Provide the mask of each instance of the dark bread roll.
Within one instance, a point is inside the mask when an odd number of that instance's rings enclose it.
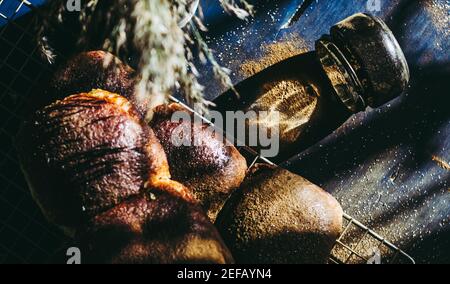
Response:
[[[59,67],[50,80],[49,85],[47,86],[44,105],[40,104],[42,106],[59,99],[63,99],[62,95],[72,94],[87,93],[94,89],[100,89],[118,94],[128,99],[141,114],[145,114],[147,108],[148,100],[140,101],[135,95],[136,72],[112,54],[104,51],[91,51],[80,53],[71,58],[65,63]]]
[[[207,124],[182,121],[175,122],[171,121],[172,115],[178,111],[191,113],[180,105],[175,103],[167,105],[161,105],[155,108],[153,119],[150,123],[161,143],[164,149],[168,159],[171,174],[173,179],[182,183],[191,189],[194,195],[198,200],[213,222],[226,200],[233,191],[238,188],[245,177],[247,166],[245,159],[231,143],[226,143],[220,135],[208,128]],[[182,134],[187,139],[191,138],[191,143],[196,138],[198,143],[190,146],[180,146],[172,144],[172,137],[175,129],[190,129]],[[189,131],[192,137],[187,136]]]
[[[320,188],[301,177],[286,170],[266,165],[257,165],[251,172],[242,185],[240,190],[236,191],[227,202],[217,218],[216,225],[224,240],[231,251],[237,263],[281,264],[298,263],[326,263],[332,248],[342,231],[343,213],[341,206],[332,196]]]
[[[118,263],[229,263],[234,261],[217,232],[186,187],[179,183],[171,180],[165,153],[149,126],[143,122],[129,101],[121,96],[101,90],[70,96],[38,111],[30,122],[23,128],[19,139],[21,163],[34,197],[49,220],[64,228],[83,248],[83,262]]]
[[[112,207],[132,196],[140,193],[146,182],[155,182],[161,180],[169,180],[170,176],[168,165],[162,148],[150,127],[143,123],[129,101],[120,96],[99,89],[92,92],[71,96],[52,104],[37,112],[23,128],[18,140],[21,163],[34,197],[49,220],[63,227],[73,228],[96,214]]]
[[[190,187],[207,212],[209,217],[214,220],[223,203],[232,191],[238,187],[244,178],[246,169],[246,161],[233,146],[227,146],[217,137],[205,133],[205,126],[194,126],[195,133],[199,133],[204,146],[196,147],[172,147],[166,138],[170,137],[170,131],[178,125],[169,123],[171,115],[174,111],[183,110],[180,105],[172,104],[166,107],[162,106],[156,108],[155,119],[152,124],[167,153],[172,174],[174,179]],[[75,56],[57,70],[51,80],[45,98],[62,99],[61,94],[75,94],[89,91],[93,89],[101,89],[124,96],[131,102],[141,116],[146,114],[149,102],[138,100],[135,94],[136,75],[134,70],[109,53],[102,51],[92,51],[81,53]],[[105,60],[111,62],[106,68],[104,65]]]
[[[234,263],[231,255],[221,239],[217,231],[199,206],[182,198],[163,191],[148,191],[147,193],[124,202],[110,210],[95,217],[82,233],[80,248],[83,253],[83,263],[140,263],[175,264],[186,263],[219,264]]]

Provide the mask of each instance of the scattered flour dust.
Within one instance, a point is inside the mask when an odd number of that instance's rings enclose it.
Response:
[[[295,36],[290,39],[285,41],[273,43],[266,45],[262,47],[262,57],[258,59],[244,61],[240,68],[241,73],[246,76],[251,76],[259,72],[268,67],[284,60],[291,57],[304,53],[308,51],[307,46],[304,40]]]
[[[283,80],[270,85],[265,93],[256,100],[247,110],[257,111],[268,111],[269,115],[264,119],[259,118],[255,121],[251,120],[248,125],[261,124],[268,128],[272,127],[276,120],[272,119],[272,114],[279,113],[279,119],[278,123],[280,139],[280,145],[283,146],[295,143],[303,131],[303,126],[309,122],[317,106],[318,100],[317,91],[295,80]]]
[[[310,119],[317,105],[317,100],[316,91],[295,80],[285,80],[277,82],[273,82],[264,86],[265,92],[250,106],[248,110],[261,111],[269,111],[268,117],[264,120],[251,121],[250,124],[263,124],[269,128],[273,122],[270,113],[275,111],[279,113],[280,140],[281,144],[289,144],[295,142],[301,131],[301,126],[307,123]],[[308,51],[307,46],[304,40],[298,37],[294,37],[285,41],[269,44],[262,47],[262,55],[260,58],[246,61],[241,64],[241,73],[245,76],[251,76],[263,70],[268,67],[294,56],[304,53]]]

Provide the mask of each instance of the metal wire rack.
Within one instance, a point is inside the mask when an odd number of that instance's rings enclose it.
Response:
[[[29,193],[16,158],[13,140],[25,115],[24,110],[33,94],[33,90],[38,86],[41,79],[52,71],[51,66],[41,59],[33,39],[34,33],[33,24],[37,14],[32,12],[17,20],[19,15],[38,9],[28,0],[0,0],[0,133],[1,141],[6,141],[0,150],[0,263],[35,263],[46,262],[64,243],[66,239],[59,231],[48,224],[33,201]],[[350,216],[344,213],[344,228],[333,249],[329,262],[335,264],[358,263],[396,263],[415,264],[413,258],[383,237]],[[247,158],[250,168],[257,163],[273,163],[248,147],[239,147],[240,152]],[[204,122],[212,125],[212,123],[191,109],[194,113],[202,118]],[[172,96],[170,100],[184,105],[184,103]]]
[[[344,213],[343,217],[344,221],[343,231],[337,240],[329,259],[329,264],[361,264],[365,263],[376,264],[386,263],[395,264],[416,264],[413,258],[386,239],[354,218],[349,215]],[[245,147],[238,147],[239,151],[247,158],[250,169],[257,163],[264,163],[276,166],[273,162],[266,158],[259,155],[253,148]],[[213,123],[175,97],[170,97],[171,101],[182,105],[204,121],[205,123],[214,127]],[[219,132],[221,129],[217,129]]]

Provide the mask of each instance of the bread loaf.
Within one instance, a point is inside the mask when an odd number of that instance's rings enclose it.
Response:
[[[52,76],[46,90],[45,98],[46,100],[45,105],[58,99],[62,99],[69,94],[87,93],[94,89],[100,89],[121,95],[130,101],[139,112],[144,115],[147,110],[148,100],[138,100],[135,94],[136,72],[129,66],[110,53],[98,50],[79,53],[57,68],[56,72]]]
[[[154,118],[152,125],[161,140],[168,157],[174,179],[181,182],[190,187],[207,212],[209,217],[214,220],[224,201],[234,189],[238,187],[245,176],[246,164],[244,159],[232,145],[225,146],[214,133],[207,133],[204,126],[194,125],[194,131],[198,134],[203,145],[199,147],[172,147],[168,139],[173,129],[180,125],[175,123],[169,123],[171,115],[176,111],[187,111],[179,105],[172,104],[158,107],[154,110]],[[99,50],[79,53],[60,66],[52,77],[43,96],[44,102],[39,105],[45,105],[58,99],[64,99],[67,94],[89,93],[92,89],[100,89],[123,96],[132,104],[137,111],[137,115],[144,117],[148,109],[149,100],[138,100],[135,94],[136,72],[110,53]]]
[[[231,255],[223,243],[216,230],[201,209],[196,204],[162,191],[154,191],[150,190],[144,194],[133,198],[95,217],[81,234],[80,248],[84,253],[85,262],[92,263],[145,263],[164,264],[197,263],[224,264],[233,262]]]
[[[265,165],[257,165],[246,179],[239,190],[229,199],[217,218],[216,225],[224,240],[231,251],[237,263],[266,264],[325,263],[336,240],[341,233],[343,213],[340,205],[332,196],[317,186],[302,178],[285,170]]]
[[[124,97],[101,90],[94,91],[71,96],[54,103],[37,112],[22,130],[19,138],[20,160],[34,198],[50,221],[64,228],[66,232],[80,240],[88,253],[86,260],[96,262],[144,263],[189,262],[225,263],[233,261],[214,227],[208,220],[186,187],[170,179],[169,167],[162,147],[150,127],[143,122],[131,103]],[[107,256],[103,249],[103,245],[108,245]],[[123,245],[129,249],[122,250]]]
[[[154,109],[154,115],[151,125],[160,141],[166,153],[173,179],[178,181],[190,188],[212,221],[214,221],[218,213],[226,200],[233,191],[238,188],[245,176],[247,168],[246,160],[233,145],[227,142],[216,132],[212,131],[210,127],[206,124],[201,122],[194,122],[192,114],[180,105],[175,103],[173,104],[159,106]],[[178,129],[185,129],[191,131],[184,131],[182,137],[192,143],[189,145],[174,145],[172,138],[174,134],[179,133]],[[191,121],[172,121],[172,116],[176,111],[188,113],[192,117]],[[197,144],[193,143],[195,139]]]

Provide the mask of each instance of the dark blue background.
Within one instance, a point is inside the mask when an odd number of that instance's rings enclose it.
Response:
[[[29,12],[31,10],[25,5],[19,10],[17,14],[15,14],[16,8],[17,10],[18,5],[20,5],[20,1],[14,0],[4,0],[4,1],[0,7],[0,13],[4,15],[9,19],[12,19],[17,18],[24,14]],[[46,2],[46,0],[29,0],[33,5],[38,6],[39,6]],[[0,26],[4,25],[7,22],[4,18],[0,16]]]

